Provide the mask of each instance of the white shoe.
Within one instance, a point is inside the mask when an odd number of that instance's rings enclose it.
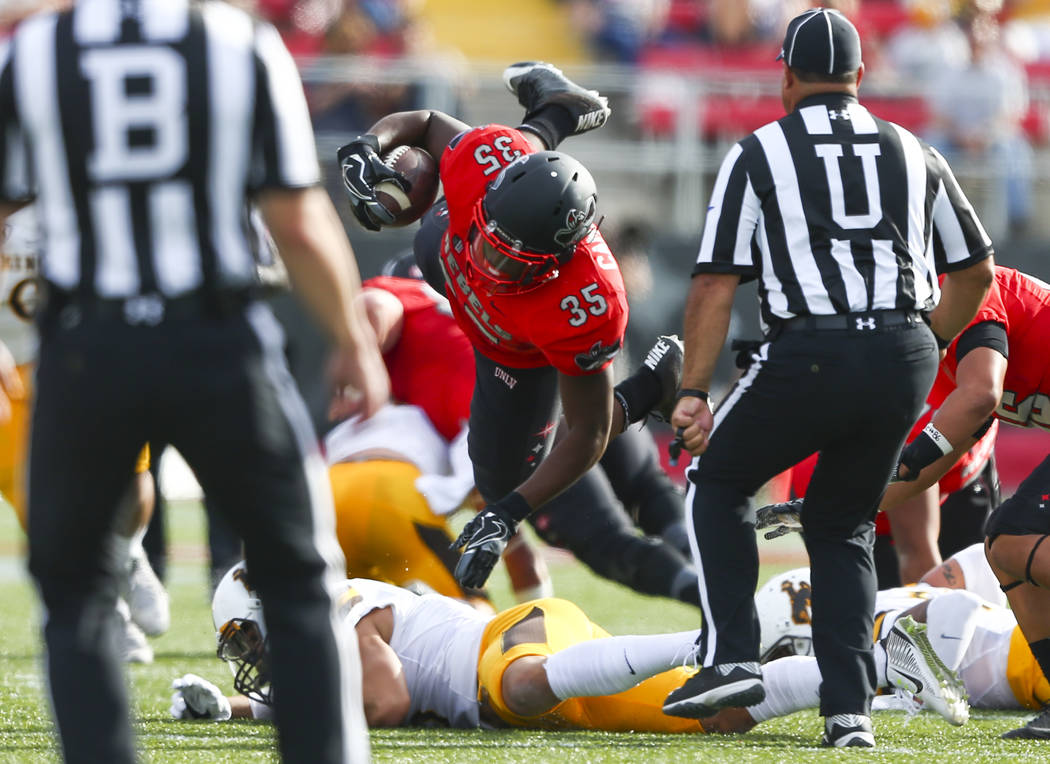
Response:
[[[904,616],[896,621],[883,643],[887,656],[887,680],[891,685],[915,696],[927,707],[935,711],[953,725],[963,725],[969,718],[968,696],[962,682],[956,673],[947,667],[936,654],[926,634],[926,624],[917,622],[910,616]]]
[[[170,628],[170,606],[168,594],[154,572],[140,546],[137,551],[132,552],[129,562],[127,602],[130,612],[131,619],[146,635],[155,637],[164,633]]]
[[[127,603],[122,599],[117,600],[117,610],[123,622],[123,634],[121,642],[123,658],[126,663],[135,663],[148,664],[153,662],[154,656],[153,650],[142,630],[131,620]]]

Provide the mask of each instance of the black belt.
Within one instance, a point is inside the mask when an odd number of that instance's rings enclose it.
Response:
[[[222,319],[239,313],[258,296],[255,288],[210,291],[199,290],[174,297],[167,297],[157,294],[139,295],[121,299],[101,298],[81,300],[77,294],[49,287],[46,292],[42,316],[43,323],[54,321],[67,328],[77,325],[85,317],[106,321],[121,321],[130,325],[155,326],[166,320],[205,319]]]
[[[925,322],[922,312],[911,310],[877,310],[845,314],[800,316],[780,322],[774,333],[805,331],[846,330],[859,332],[872,331],[895,326],[912,325]]]

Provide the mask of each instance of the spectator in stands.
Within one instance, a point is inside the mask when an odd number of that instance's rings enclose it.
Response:
[[[410,0],[343,0],[341,9],[325,32],[319,53],[334,56],[365,56],[425,62],[430,78],[438,72],[454,81],[460,79],[462,56],[455,49],[439,48],[419,11],[421,3]],[[419,107],[427,97],[419,83],[405,82],[334,82],[309,88],[308,94],[315,131],[362,132],[385,114]]]
[[[338,16],[344,4],[343,0],[235,0],[234,4],[253,10],[271,22],[277,29],[292,55],[300,59],[314,56],[320,52],[325,32]]]
[[[970,44],[963,29],[953,18],[953,0],[904,0],[908,10],[909,22],[890,35],[883,47],[884,60],[901,82],[918,83],[934,83],[945,68],[957,70],[967,66],[970,60]]]
[[[971,53],[968,63],[944,66],[933,84],[929,98],[931,124],[926,140],[943,152],[951,163],[970,160],[983,174],[991,173],[991,184],[980,213],[990,236],[995,240],[1004,236],[1024,232],[1030,220],[1033,152],[1021,124],[1028,107],[1027,79],[1024,70],[1000,46],[1000,27],[994,15],[979,12],[966,24]]]
[[[569,0],[568,9],[574,27],[583,31],[596,58],[605,61],[628,64],[636,63],[645,45],[659,37],[666,25],[670,6],[670,0]]]

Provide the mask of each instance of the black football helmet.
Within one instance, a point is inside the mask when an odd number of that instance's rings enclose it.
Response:
[[[557,275],[558,267],[568,262],[579,244],[593,228],[597,209],[597,189],[591,174],[579,161],[561,152],[545,151],[523,156],[503,169],[475,205],[469,236],[470,263],[474,273],[487,283],[491,292],[521,292],[534,288]]]

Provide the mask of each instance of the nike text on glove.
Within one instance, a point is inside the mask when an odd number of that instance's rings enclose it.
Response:
[[[364,134],[338,149],[337,154],[343,181],[354,217],[368,230],[379,231],[382,226],[393,222],[395,216],[376,200],[375,188],[378,183],[387,180],[394,181],[405,193],[410,190],[411,184],[404,176],[384,164],[378,153],[379,143],[375,135]]]
[[[764,534],[765,539],[773,539],[794,532],[798,532],[802,530],[800,515],[804,499],[799,498],[787,502],[770,504],[759,508],[756,512],[756,530],[771,528],[773,529]]]
[[[205,719],[221,721],[231,719],[232,711],[229,701],[217,686],[199,676],[192,674],[188,674],[176,679],[171,683],[174,690],[170,711],[174,719]]]
[[[513,492],[502,499],[488,506],[469,521],[450,548],[455,549],[464,547],[454,572],[457,581],[463,588],[482,588],[520,521],[531,512],[531,508],[520,494]]]

